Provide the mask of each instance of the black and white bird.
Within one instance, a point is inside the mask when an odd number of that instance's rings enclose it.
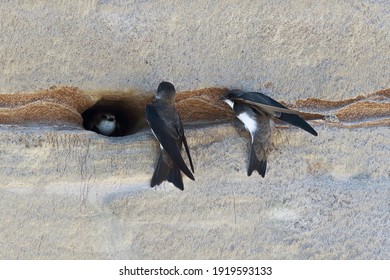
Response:
[[[184,188],[181,171],[192,180],[195,180],[193,173],[194,169],[188,145],[184,133],[183,127],[175,105],[175,98],[176,92],[174,86],[168,82],[161,82],[158,87],[156,97],[153,102],[147,105],[145,111],[147,120],[153,133],[159,142],[161,150],[154,173],[151,180],[151,187],[159,185],[166,180],[172,183],[182,191]],[[185,148],[191,168],[191,170],[188,168],[181,154],[183,143]]]
[[[116,118],[115,114],[112,113],[107,111],[99,111],[94,114],[92,121],[90,124],[90,128],[89,129],[98,133],[101,134],[108,136],[115,136],[119,133],[120,129],[120,127],[119,123]]]
[[[238,90],[232,90],[225,94],[222,98],[233,110],[238,119],[245,125],[251,136],[251,144],[249,162],[247,171],[247,175],[250,176],[255,169],[262,177],[265,177],[268,149],[271,131],[270,119],[277,119],[301,128],[313,135],[318,136],[317,132],[302,118],[298,115],[299,111],[291,110],[281,104],[275,100],[259,92],[245,92]]]

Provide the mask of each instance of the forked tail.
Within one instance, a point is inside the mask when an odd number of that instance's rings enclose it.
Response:
[[[171,166],[168,166],[166,162],[164,161],[162,153],[161,153],[158,159],[158,160],[153,176],[151,180],[151,187],[153,187],[157,185],[159,185],[164,181],[168,181],[175,185],[175,186],[181,190],[184,190],[184,187],[180,169],[174,164],[172,162]]]
[[[261,159],[259,160],[256,154],[256,152],[254,148],[254,145],[251,145],[251,149],[249,162],[247,174],[249,176],[251,176],[252,173],[255,169],[264,179],[266,170],[267,165],[267,161],[266,157],[265,152]]]

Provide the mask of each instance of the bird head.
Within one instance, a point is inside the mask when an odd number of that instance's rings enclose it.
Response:
[[[176,94],[176,92],[175,87],[171,83],[163,81],[159,84],[156,95],[157,98],[170,99],[174,98]]]

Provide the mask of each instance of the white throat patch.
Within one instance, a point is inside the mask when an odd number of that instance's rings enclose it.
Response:
[[[226,102],[233,110],[234,102],[229,99],[225,99],[224,102]]]
[[[113,133],[116,127],[116,121],[113,121],[103,120],[98,124],[96,126],[102,134],[107,135],[109,135]]]
[[[256,119],[253,119],[248,113],[244,112],[242,113],[241,113],[237,116],[244,124],[246,128],[250,133],[252,138],[252,142],[253,144],[254,136],[254,135],[257,129],[257,124]]]

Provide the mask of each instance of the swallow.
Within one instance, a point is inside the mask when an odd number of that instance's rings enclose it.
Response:
[[[116,118],[115,114],[108,112],[103,111],[99,111],[95,113],[89,126],[90,126],[89,129],[98,133],[101,134],[108,136],[114,136],[118,134],[120,130],[120,125]]]
[[[238,90],[232,90],[224,95],[222,98],[233,110],[238,119],[243,123],[246,129],[250,132],[251,138],[251,146],[247,175],[250,176],[255,169],[262,177],[265,177],[267,162],[268,147],[271,131],[270,119],[277,119],[301,128],[306,131],[317,137],[317,133],[304,119],[299,116],[299,112],[294,110],[289,109],[275,100],[259,92],[245,92]]]
[[[176,91],[173,85],[168,82],[161,82],[158,87],[156,97],[151,103],[147,105],[145,111],[147,121],[154,135],[159,142],[161,151],[151,181],[151,187],[159,185],[166,180],[172,183],[182,191],[184,188],[181,171],[191,180],[195,180],[193,173],[194,169],[189,149],[180,117],[176,109],[175,100]],[[190,165],[191,171],[187,166],[181,154],[183,143]]]

